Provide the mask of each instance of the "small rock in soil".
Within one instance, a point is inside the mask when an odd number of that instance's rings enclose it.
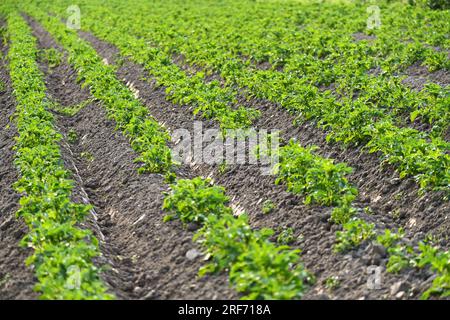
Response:
[[[143,300],[149,300],[154,298],[155,296],[155,290],[151,290],[151,291],[147,293],[147,294],[142,297]]]
[[[379,195],[375,197],[372,201],[373,203],[377,203],[381,198],[381,196]]]
[[[186,252],[186,258],[189,260],[193,260],[197,258],[197,257],[201,255],[201,252],[196,249],[190,249],[190,250]]]
[[[8,219],[1,224],[0,225],[0,230],[5,231],[12,225],[14,221],[12,220],[14,219]]]
[[[409,289],[409,285],[406,282],[402,281],[398,281],[390,287],[390,294],[394,296],[401,292],[407,291]]]
[[[179,257],[175,259],[175,263],[178,264],[182,264],[184,261],[185,260],[181,257]]]
[[[390,192],[390,188],[387,186],[386,186],[382,188],[381,192],[384,194],[386,194]]]

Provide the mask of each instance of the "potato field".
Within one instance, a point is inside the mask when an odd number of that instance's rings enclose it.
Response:
[[[213,0],[23,0],[2,0],[0,4],[0,300],[44,299],[69,300],[300,300],[322,299],[371,300],[450,299],[450,0]]]

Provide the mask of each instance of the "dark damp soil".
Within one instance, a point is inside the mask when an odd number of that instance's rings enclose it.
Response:
[[[32,271],[25,266],[25,260],[31,254],[31,250],[19,246],[20,241],[27,232],[27,228],[21,219],[16,217],[16,213],[19,208],[20,195],[15,192],[12,185],[18,180],[18,173],[14,164],[15,153],[12,149],[15,143],[14,138],[17,134],[14,122],[10,120],[15,111],[15,101],[13,95],[11,83],[8,72],[6,56],[8,51],[6,46],[0,42],[0,50],[3,58],[0,58],[0,300],[13,299],[33,299],[37,297],[36,293],[33,290],[34,279]]]
[[[177,222],[163,223],[164,213],[161,208],[164,191],[168,188],[162,175],[154,174],[137,174],[139,164],[133,162],[137,156],[130,146],[126,138],[115,130],[115,123],[109,119],[100,103],[94,102],[89,104],[73,117],[67,117],[57,114],[57,125],[65,137],[62,148],[64,161],[67,168],[73,171],[77,184],[74,197],[94,205],[95,215],[87,224],[99,238],[102,255],[96,262],[100,265],[110,265],[102,275],[113,294],[122,299],[229,299],[237,297],[235,292],[229,288],[226,275],[208,276],[200,278],[196,275],[203,262],[201,255],[191,261],[185,254],[190,250],[200,250],[192,241],[193,233]],[[77,104],[89,98],[88,90],[80,90],[80,85],[76,83],[76,73],[64,60],[62,64],[51,70],[41,60],[41,68],[45,73],[49,95],[56,101],[65,106]],[[52,38],[34,21],[28,19],[36,37],[40,48],[58,47]],[[68,139],[69,133],[77,139]]]
[[[286,193],[283,186],[274,186],[274,177],[261,175],[258,166],[230,166],[224,173],[220,173],[217,167],[193,164],[180,170],[190,177],[192,172],[200,175],[213,177],[216,183],[225,187],[231,199],[231,204],[237,213],[244,210],[249,213],[252,226],[278,228],[293,227],[297,239],[292,245],[303,250],[302,259],[308,268],[318,276],[317,285],[307,294],[307,298],[329,297],[334,298],[395,298],[396,293],[391,296],[390,287],[395,283],[402,280],[408,288],[408,293],[399,294],[396,298],[418,297],[419,292],[428,286],[431,280],[430,275],[427,271],[406,271],[397,277],[383,272],[383,281],[382,288],[378,290],[368,290],[367,285],[368,276],[367,269],[370,264],[385,266],[386,260],[385,255],[376,253],[374,248],[366,245],[346,255],[333,254],[332,249],[337,227],[327,222],[331,209],[317,206],[306,206],[302,204],[302,198]],[[353,147],[346,150],[326,143],[324,133],[317,129],[311,124],[300,126],[293,126],[294,117],[275,105],[265,101],[249,100],[242,100],[243,105],[256,107],[262,111],[262,118],[254,125],[259,128],[281,128],[285,139],[296,137],[302,145],[315,144],[320,147],[319,153],[347,163],[356,170],[349,178],[361,190],[357,203],[360,208],[369,207],[373,213],[364,217],[380,227],[405,227],[408,237],[413,240],[421,239],[428,232],[433,232],[442,238],[441,245],[447,247],[446,236],[448,229],[448,222],[446,216],[449,206],[440,200],[441,194],[428,194],[420,198],[417,195],[417,187],[412,179],[399,180],[393,169],[389,167],[382,168],[377,155],[361,152],[361,148]],[[138,66],[126,60],[121,60],[121,65],[116,75],[127,84],[138,90],[140,99],[149,109],[152,115],[169,129],[186,128],[192,132],[193,118],[188,107],[176,106],[166,101],[163,88],[155,86],[155,81]],[[98,53],[112,63],[116,60],[117,49],[85,32],[79,34],[91,43]],[[333,292],[328,292],[322,283],[330,276],[339,276],[341,286]],[[261,213],[262,203],[269,198],[277,205],[275,211],[267,215]],[[211,128],[214,124],[204,123],[204,128]]]

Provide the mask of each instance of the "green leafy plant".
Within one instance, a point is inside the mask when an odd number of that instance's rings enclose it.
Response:
[[[343,225],[343,231],[338,231],[336,234],[336,243],[334,247],[335,252],[343,252],[349,250],[358,246],[362,244],[365,240],[369,240],[375,236],[374,227],[376,227],[372,224],[369,224],[364,221],[360,219],[352,219]]]
[[[219,165],[218,170],[220,174],[224,174],[228,169],[228,166],[226,162],[225,161],[223,162]]]
[[[267,214],[271,213],[275,208],[276,210],[276,205],[274,204],[272,200],[268,199],[263,202],[262,211],[263,214]]]
[[[428,266],[437,273],[437,277],[433,281],[431,286],[428,290],[423,293],[422,298],[427,299],[433,295],[438,295],[442,297],[450,297],[450,255],[449,251],[442,251],[438,248],[427,244],[422,241],[419,245],[419,254],[417,258],[417,266],[421,268]]]
[[[419,243],[417,250],[412,247],[399,244],[388,249],[389,255],[389,260],[387,266],[387,271],[390,272],[397,273],[406,268],[423,268],[428,267],[437,274],[433,281],[430,288],[425,291],[422,295],[422,299],[427,299],[434,295],[438,295],[442,297],[446,297],[450,296],[450,254],[448,251],[444,251],[423,241]]]
[[[332,211],[330,220],[335,223],[338,224],[342,225],[346,223],[353,217],[356,215],[356,210],[355,208],[351,206],[351,202],[347,202],[353,199],[353,195],[351,196],[350,196],[349,200],[343,200],[342,204],[338,207],[334,208]]]
[[[77,114],[88,105],[92,103],[94,99],[87,99],[76,105],[68,106],[62,106],[56,103],[52,103],[51,109],[63,115],[71,117],[75,116]]]
[[[349,184],[345,176],[353,171],[344,164],[334,164],[332,160],[323,158],[312,153],[318,147],[313,147],[303,148],[292,140],[287,145],[279,149],[279,162],[276,167],[277,177],[276,183],[285,183],[289,192],[297,194],[301,194],[305,195],[304,204],[315,203],[328,205],[341,204],[343,200],[347,203],[351,202],[356,196],[357,190]]]
[[[421,6],[426,6],[432,9],[439,9],[443,10],[446,9],[450,9],[450,4],[448,1],[444,0],[410,0],[410,3],[413,4]]]
[[[42,49],[40,52],[40,56],[42,60],[46,63],[47,63],[49,68],[54,68],[58,66],[62,63],[63,55],[63,53],[58,50],[54,48],[49,48],[47,49]]]
[[[248,215],[241,215],[236,218],[232,215],[228,213],[220,217],[213,215],[209,216],[203,228],[195,235],[194,240],[198,241],[206,251],[206,253],[212,255],[212,261],[200,269],[199,275],[204,275],[211,272],[221,271],[229,267],[237,261],[238,257],[248,250],[248,245],[255,236],[258,237],[268,238],[273,232],[265,230],[262,234],[254,232],[248,224]]]
[[[171,184],[175,182],[176,180],[176,174],[173,172],[170,171],[165,174],[164,179],[166,183]]]
[[[195,222],[203,223],[211,214],[219,217],[224,214],[232,214],[231,208],[227,207],[228,198],[225,194],[223,188],[210,185],[210,179],[204,179],[197,177],[193,179],[180,179],[170,186],[172,190],[164,197],[163,209],[173,213],[184,223]]]
[[[290,250],[289,247],[283,246],[278,247],[267,241],[258,242],[256,241],[251,241],[247,250],[243,252],[232,266],[230,272],[230,280],[235,284],[237,291],[246,293],[243,299],[266,299],[270,300],[277,299],[296,299],[301,298],[307,284],[312,282],[313,278],[304,268],[299,262],[299,250]]]
[[[77,142],[78,140],[78,136],[77,132],[73,129],[70,129],[68,133],[67,134],[67,139],[69,143],[73,144]]]
[[[328,290],[333,290],[337,289],[340,285],[340,280],[338,276],[332,276],[327,278],[326,278],[324,282],[325,288],[330,289]]]
[[[413,250],[411,247],[402,245],[397,245],[393,247],[388,248],[389,260],[386,267],[388,272],[397,273],[406,268],[411,266],[413,257]]]
[[[88,151],[84,151],[80,153],[80,157],[90,162],[94,161],[95,159],[93,155],[89,152]]]
[[[277,242],[278,244],[287,245],[291,243],[295,240],[294,234],[294,230],[291,228],[281,228],[277,237]]]
[[[396,234],[389,229],[385,229],[383,234],[377,236],[377,242],[384,246],[385,248],[389,248],[391,247],[404,237],[404,232],[402,228],[399,228]]]

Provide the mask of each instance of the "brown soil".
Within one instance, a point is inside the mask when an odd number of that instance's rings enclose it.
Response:
[[[427,82],[432,82],[444,87],[450,85],[450,71],[442,69],[434,72],[429,72],[427,66],[422,66],[420,62],[416,62],[405,70],[406,77],[402,82],[413,89],[418,91],[422,90]]]

